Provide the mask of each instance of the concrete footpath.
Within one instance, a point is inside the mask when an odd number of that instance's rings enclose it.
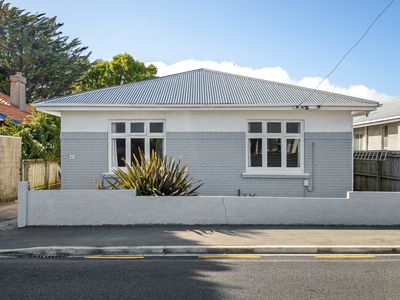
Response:
[[[16,221],[17,215],[17,202],[15,201],[12,201],[8,202],[0,202],[0,231],[3,230],[11,230],[16,228],[17,224],[17,219]]]
[[[62,255],[121,254],[185,254],[208,253],[353,253],[400,253],[400,228],[382,228],[352,227],[348,228],[332,227],[321,228],[303,227],[241,226],[102,226],[96,227],[85,226],[81,227],[35,227],[0,231],[0,254]]]
[[[0,221],[15,219],[17,216],[17,202],[15,201],[11,201],[9,202],[0,202]]]

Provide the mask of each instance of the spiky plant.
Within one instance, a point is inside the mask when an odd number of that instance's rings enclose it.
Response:
[[[126,164],[126,171],[119,168],[113,171],[117,178],[118,185],[126,189],[135,189],[138,196],[143,196],[147,195],[156,196],[193,196],[198,195],[197,190],[203,185],[199,181],[195,181],[189,176],[187,168],[187,161],[181,166],[181,159],[169,158],[160,156],[153,150],[149,159],[145,158],[141,151],[138,159],[134,154],[132,165]]]

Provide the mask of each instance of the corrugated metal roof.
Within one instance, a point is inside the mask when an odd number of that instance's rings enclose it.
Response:
[[[400,100],[396,101],[390,102],[385,103],[375,111],[370,112],[368,116],[369,117],[364,116],[356,117],[354,119],[354,125],[361,124],[359,123],[364,123],[375,122],[383,119],[400,117]]]
[[[259,79],[227,73],[205,69],[195,70],[118,86],[55,98],[37,103],[36,106],[57,105],[164,105],[218,105],[227,106],[244,105],[255,106],[259,105],[266,106],[296,106],[306,99],[304,105],[349,106],[376,106],[376,102],[344,95],[337,94],[324,91],[310,89],[298,86]]]

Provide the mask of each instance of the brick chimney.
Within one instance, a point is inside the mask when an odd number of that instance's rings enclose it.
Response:
[[[22,74],[22,73],[18,71],[16,75],[11,75],[10,78],[10,94],[11,104],[19,108],[20,110],[24,111],[26,106],[26,93],[25,89],[26,79]]]

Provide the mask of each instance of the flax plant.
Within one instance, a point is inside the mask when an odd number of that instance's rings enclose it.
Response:
[[[167,156],[163,157],[153,151],[147,160],[140,150],[139,157],[133,155],[132,164],[126,163],[126,170],[119,168],[113,171],[117,178],[117,184],[124,189],[135,189],[138,196],[194,196],[199,195],[197,191],[203,184],[189,176],[187,162],[181,165],[181,159],[169,158]]]

